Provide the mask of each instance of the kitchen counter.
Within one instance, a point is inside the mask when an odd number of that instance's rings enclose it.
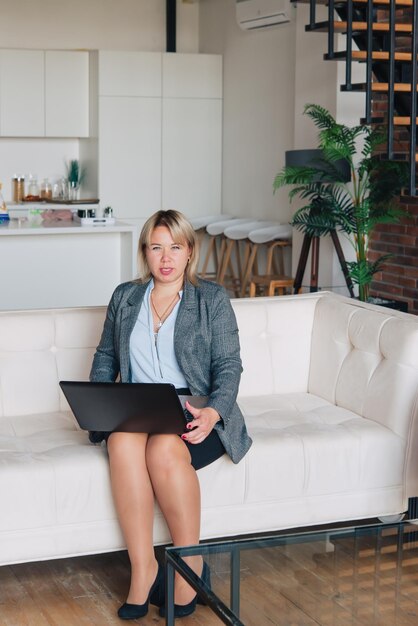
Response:
[[[15,235],[24,236],[31,235],[70,234],[82,234],[104,232],[130,232],[136,228],[129,224],[123,222],[117,221],[112,225],[105,225],[101,224],[91,225],[82,225],[74,221],[44,221],[39,224],[30,223],[26,218],[18,219],[11,219],[7,222],[0,223],[0,236],[8,236]]]
[[[135,226],[119,221],[112,225],[85,226],[72,221],[46,221],[36,225],[22,219],[12,219],[8,222],[0,224],[0,265],[2,269],[0,283],[0,310],[7,310],[106,305],[115,287],[120,283],[134,278],[136,274],[137,231]]]

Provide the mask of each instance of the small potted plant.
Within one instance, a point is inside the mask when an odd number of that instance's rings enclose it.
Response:
[[[80,167],[79,161],[76,159],[72,159],[74,160],[70,160],[66,167],[67,171],[68,195],[69,200],[77,200],[79,197],[79,193],[80,187],[85,177],[85,169]]]
[[[307,201],[293,216],[291,223],[294,227],[310,236],[324,236],[335,230],[347,235],[355,250],[355,260],[347,263],[348,273],[353,283],[358,285],[359,300],[367,301],[373,275],[381,269],[382,265],[390,255],[382,255],[376,262],[369,261],[369,240],[372,229],[379,223],[396,223],[404,213],[395,200],[407,182],[407,162],[383,160],[375,151],[386,139],[381,130],[365,125],[351,127],[337,123],[329,111],[319,105],[307,104],[303,112],[310,117],[319,130],[319,148],[321,157],[309,167],[285,166],[275,179],[273,186],[275,190],[285,185],[293,185],[289,195],[290,200],[296,196]],[[342,159],[347,162],[351,173],[351,182],[341,182],[341,172],[337,165]]]

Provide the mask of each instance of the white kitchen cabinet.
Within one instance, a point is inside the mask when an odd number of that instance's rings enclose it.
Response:
[[[80,51],[45,51],[45,136],[50,137],[87,137],[89,133],[89,61],[88,52]]]
[[[101,97],[99,108],[99,192],[102,205],[111,205],[117,217],[132,218],[149,215],[161,208],[161,98]]]
[[[120,96],[143,97],[161,97],[162,87],[162,54],[154,52],[122,51],[99,51],[99,96]]]
[[[162,208],[175,208],[185,213],[189,218],[220,212],[221,208],[222,128],[222,99],[163,98],[163,116],[162,135],[163,139],[162,158]]]
[[[0,136],[9,137],[87,137],[89,133],[89,61],[88,52],[80,51],[5,50],[0,50]]]
[[[136,275],[136,253],[137,239],[135,227],[117,221],[114,225],[102,226],[83,226],[77,223],[59,222],[53,225],[44,223],[37,226],[26,223],[18,225],[11,221],[0,228],[0,264],[2,268],[13,268],[13,271],[3,271],[0,295],[0,310],[36,309],[62,307],[107,306],[113,290],[119,283],[130,280]]]
[[[11,137],[40,137],[45,135],[44,60],[44,52],[33,50],[4,50],[0,50],[0,135]]]
[[[138,220],[147,217],[159,209],[176,208],[191,217],[221,211],[222,115],[222,57],[216,55],[100,51],[99,56],[99,196],[103,205],[111,204],[119,218]]]
[[[222,98],[222,57],[218,55],[167,53],[163,55],[163,97],[198,98]]]

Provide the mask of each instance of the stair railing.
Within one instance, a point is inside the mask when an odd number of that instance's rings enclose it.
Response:
[[[353,34],[353,0],[347,0],[347,16],[346,49],[346,55],[345,82],[346,90],[348,91],[352,90],[352,56]]]
[[[335,4],[334,0],[329,0],[328,5],[328,57],[331,61],[335,56],[335,42],[334,38],[335,32],[334,24],[335,16]]]
[[[413,0],[412,11],[411,51],[410,106],[410,122],[409,161],[410,165],[409,180],[409,193],[412,197],[417,195],[417,182],[416,178],[417,158],[417,89],[418,71],[417,67],[418,47],[418,0]],[[387,125],[387,158],[394,159],[395,117],[396,41],[397,34],[396,23],[396,0],[390,0],[389,5],[388,60]],[[366,85],[365,120],[367,124],[372,124],[373,76],[373,53],[374,33],[373,29],[374,11],[373,0],[367,0],[366,11],[367,30],[366,35]],[[346,19],[345,82],[344,91],[349,91],[353,89],[352,81],[353,43],[353,0],[347,0],[346,7]],[[330,60],[335,58],[335,0],[328,0],[328,53],[326,58]],[[316,0],[310,0],[310,21],[309,28],[314,31],[316,23]]]
[[[309,25],[312,30],[315,27],[316,19],[316,0],[310,0],[310,10]]]
[[[394,155],[394,98],[395,76],[395,60],[396,38],[395,31],[396,25],[395,0],[390,0],[389,19],[389,66],[388,89],[388,93],[387,100],[388,104],[387,119],[387,151],[388,159],[393,159]]]
[[[372,78],[373,46],[373,0],[367,0],[366,18],[367,26],[366,56],[366,93],[365,114],[366,124],[371,124],[372,118]]]
[[[417,127],[416,121],[417,115],[417,63],[418,45],[417,41],[418,33],[418,0],[414,0],[412,12],[412,31],[411,54],[411,91],[410,122],[410,140],[409,161],[410,165],[409,186],[409,192],[411,196],[416,196],[416,169],[417,165],[416,156],[417,143],[416,139]]]

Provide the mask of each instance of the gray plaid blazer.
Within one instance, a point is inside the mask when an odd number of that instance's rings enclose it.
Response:
[[[213,407],[223,419],[214,426],[227,453],[234,463],[238,463],[250,448],[252,441],[248,435],[243,417],[236,401],[242,368],[237,324],[229,298],[222,286],[200,279],[197,287],[186,281],[174,331],[174,348],[177,360],[193,395],[204,395],[209,397],[208,406]],[[109,304],[101,340],[94,356],[90,377],[91,381],[113,382],[119,375],[122,382],[131,382],[129,350],[130,336],[135,325],[147,285],[135,282],[128,282],[116,287]]]

